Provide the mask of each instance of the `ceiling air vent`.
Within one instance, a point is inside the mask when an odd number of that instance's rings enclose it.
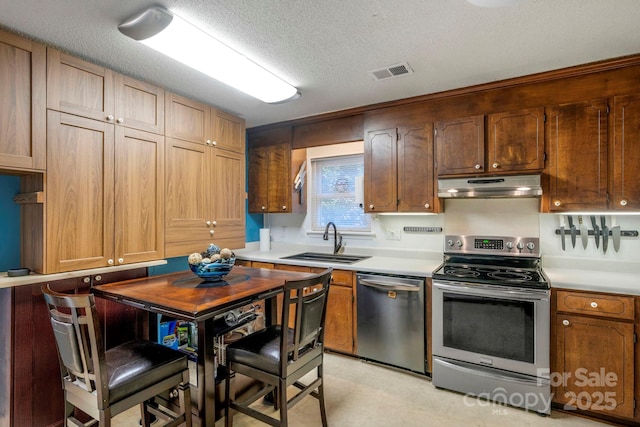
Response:
[[[376,80],[382,80],[396,77],[404,75],[413,73],[413,70],[407,62],[396,64],[379,69],[374,70],[370,70],[368,73]]]

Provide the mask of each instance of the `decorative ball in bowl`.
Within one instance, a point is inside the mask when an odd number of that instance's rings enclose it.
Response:
[[[235,262],[235,256],[231,250],[227,248],[220,249],[217,245],[211,244],[206,250],[200,253],[192,253],[188,259],[189,266],[192,272],[205,281],[219,281],[230,272]]]

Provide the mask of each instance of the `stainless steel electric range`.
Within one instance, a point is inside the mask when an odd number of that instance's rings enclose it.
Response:
[[[492,401],[532,410],[542,414],[550,414],[551,400],[549,375],[550,331],[550,291],[548,281],[542,270],[538,238],[447,235],[445,239],[444,263],[433,273],[432,320],[433,359],[432,382],[436,387],[453,390]]]

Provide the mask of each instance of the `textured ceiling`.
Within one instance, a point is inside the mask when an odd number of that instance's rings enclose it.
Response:
[[[0,0],[0,25],[116,70],[159,85],[173,91],[211,104],[246,119],[248,127],[431,93],[636,53],[640,53],[640,33],[637,29],[640,7],[639,0],[523,0],[511,7],[481,8],[462,0],[89,0]],[[295,101],[275,105],[265,104],[185,67],[120,34],[116,25],[152,4],[160,4],[196,24],[227,44],[297,86],[302,96]],[[366,72],[405,61],[409,63],[415,73],[376,82]]]

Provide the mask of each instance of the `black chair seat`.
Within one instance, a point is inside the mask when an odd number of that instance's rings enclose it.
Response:
[[[121,400],[162,380],[187,369],[187,359],[185,355],[177,352],[165,346],[148,341],[133,341],[120,345],[105,352],[110,397],[113,402]]]

